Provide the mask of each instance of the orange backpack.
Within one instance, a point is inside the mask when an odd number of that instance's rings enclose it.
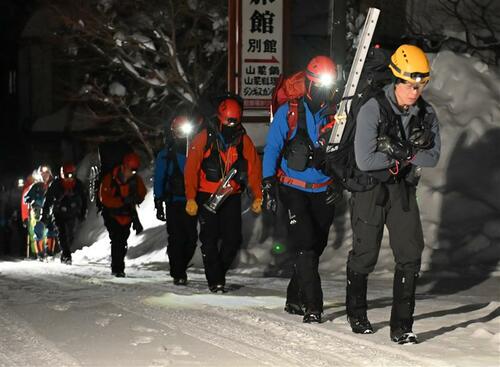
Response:
[[[287,136],[288,141],[297,125],[298,117],[298,105],[299,101],[305,94],[305,74],[302,70],[287,78],[286,79],[282,73],[275,84],[270,107],[271,111],[271,121],[275,113],[278,108],[285,103],[289,103],[289,109],[287,114],[287,118],[289,129]]]

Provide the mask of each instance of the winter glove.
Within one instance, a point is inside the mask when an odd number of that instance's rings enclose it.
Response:
[[[187,199],[185,210],[188,215],[192,216],[196,216],[198,212],[198,206],[195,200],[193,199],[189,199],[188,201]]]
[[[163,200],[159,199],[155,199],[156,218],[161,221],[166,221],[165,212],[163,202]]]
[[[254,199],[253,203],[252,201],[251,210],[256,214],[260,214],[262,210],[262,202],[263,202],[262,198],[256,198],[258,199]]]
[[[340,184],[336,183],[331,183],[327,188],[326,193],[326,197],[325,201],[327,205],[335,205],[341,201],[343,197],[343,188]]]
[[[275,215],[277,211],[277,183],[275,177],[268,177],[263,179],[262,184],[262,190],[263,196],[262,209]]]
[[[136,234],[140,234],[143,230],[143,227],[138,217],[134,217],[132,221],[132,227]]]
[[[408,140],[412,146],[418,149],[425,150],[432,149],[434,146],[434,141],[435,135],[430,129],[414,128],[410,133]]]
[[[377,139],[377,151],[384,153],[395,159],[400,162],[412,160],[413,152],[411,145],[407,142],[401,141],[393,141],[390,137],[386,136],[382,136]]]

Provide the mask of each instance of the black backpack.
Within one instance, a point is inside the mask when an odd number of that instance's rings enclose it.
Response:
[[[358,85],[354,96],[350,97],[352,100],[344,131],[338,149],[332,153],[327,153],[322,168],[325,174],[332,177],[342,184],[344,188],[352,192],[365,191],[372,189],[379,181],[377,178],[358,169],[356,163],[354,153],[354,139],[356,128],[356,120],[360,109],[370,98],[376,98],[380,101],[384,98],[382,88],[393,80],[393,75],[388,67],[390,60],[390,55],[388,51],[381,48],[372,47],[368,53]],[[324,139],[328,139],[330,134],[328,131]],[[384,114],[384,109],[381,104],[381,114]],[[381,172],[381,174],[388,174],[388,172]]]

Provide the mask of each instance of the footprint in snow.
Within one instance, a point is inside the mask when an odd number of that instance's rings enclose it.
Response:
[[[99,319],[95,321],[96,324],[102,327],[106,327],[110,323],[110,319],[106,318],[102,318],[104,319]]]
[[[185,350],[180,346],[172,346],[170,352],[172,355],[181,356],[189,355],[189,352]]]
[[[141,344],[147,344],[152,342],[154,338],[149,336],[139,336],[134,339],[131,344],[133,346],[137,346]]]
[[[58,305],[57,304],[50,307],[56,311],[67,311],[71,306],[70,304]]]

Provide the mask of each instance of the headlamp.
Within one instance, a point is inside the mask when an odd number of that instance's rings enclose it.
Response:
[[[73,178],[74,174],[72,172],[68,172],[70,173],[67,173],[67,178]]]
[[[179,130],[182,134],[184,136],[188,136],[192,133],[194,129],[193,124],[191,121],[186,121],[179,126]]]
[[[131,170],[132,174],[132,175],[136,175],[137,174],[137,170]]]
[[[24,185],[24,179],[21,178],[17,180],[17,187],[22,188]]]
[[[49,172],[49,168],[46,166],[42,166],[41,168],[41,172],[44,173],[45,173]]]
[[[319,77],[319,81],[320,87],[325,88],[329,88],[333,86],[334,82],[334,80],[333,75],[329,74],[321,74]]]
[[[235,126],[238,122],[239,121],[235,118],[227,118],[226,122],[227,123],[223,124],[229,127],[231,127]]]

